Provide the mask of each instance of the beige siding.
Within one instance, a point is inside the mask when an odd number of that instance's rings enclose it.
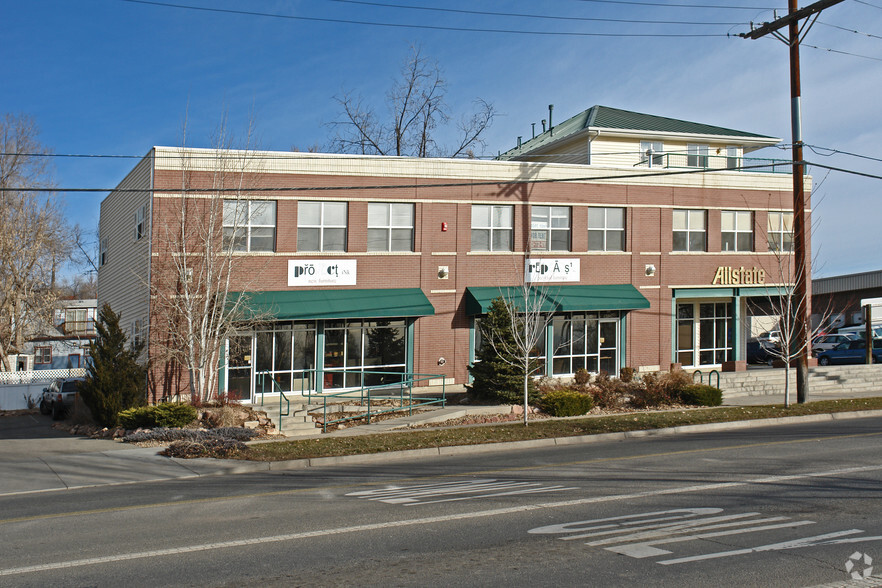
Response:
[[[98,302],[99,308],[106,303],[121,316],[120,326],[131,336],[133,322],[140,319],[146,330],[149,313],[149,261],[150,257],[152,168],[153,161],[152,153],[139,162],[114,191],[103,200],[100,207],[99,240],[107,242],[107,252],[106,263],[98,268]],[[147,205],[144,236],[135,241],[135,216],[138,208]]]

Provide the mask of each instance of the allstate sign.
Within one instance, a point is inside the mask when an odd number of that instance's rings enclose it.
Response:
[[[531,259],[527,258],[525,262],[525,281],[530,283],[553,282],[580,282],[580,259],[559,259],[553,258]]]
[[[356,285],[356,260],[288,260],[288,287],[294,287],[325,286]]]

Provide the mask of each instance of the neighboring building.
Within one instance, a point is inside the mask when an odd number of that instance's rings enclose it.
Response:
[[[882,270],[871,271],[816,279],[812,280],[812,291],[813,325],[834,328],[865,324],[863,305],[872,304],[873,324],[882,324],[882,299]]]
[[[85,299],[81,300],[58,300],[53,315],[53,324],[30,336],[24,345],[19,358],[28,355],[33,357],[32,370],[73,369],[85,367],[85,362],[88,355],[88,347],[97,335],[95,324],[97,308],[97,299]],[[30,366],[19,361],[19,365]]]
[[[373,381],[372,370],[434,375],[430,383],[466,384],[477,342],[475,325],[502,287],[520,285],[529,266],[534,284],[546,287],[556,311],[542,350],[547,375],[569,377],[580,367],[617,374],[624,365],[646,371],[667,369],[675,362],[691,369],[743,369],[751,305],[793,278],[781,275],[780,256],[792,256],[792,179],[781,162],[746,160],[744,153],[779,142],[777,138],[595,106],[493,161],[275,152],[227,152],[230,158],[251,161],[243,178],[245,201],[228,200],[229,220],[245,209],[248,221],[226,235],[250,268],[235,275],[236,288],[252,292],[252,304],[272,315],[272,320],[230,345],[220,391],[245,399],[253,397],[260,376],[270,375],[287,391],[336,389]],[[180,198],[184,170],[205,188],[191,198],[205,203],[218,179],[213,150],[155,147],[101,204],[98,303],[110,303],[132,336],[147,337],[152,358],[157,340],[149,284],[155,285],[168,223]],[[161,366],[153,363],[153,400],[179,392]],[[776,167],[737,170],[760,162]]]

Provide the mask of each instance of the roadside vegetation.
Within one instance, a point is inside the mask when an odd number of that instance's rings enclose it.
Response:
[[[353,437],[335,437],[252,444],[244,451],[232,456],[241,459],[261,461],[275,461],[363,454],[464,445],[471,445],[578,436],[665,428],[689,425],[762,419],[819,414],[882,409],[882,397],[811,402],[786,408],[782,405],[739,407],[726,407],[648,412],[592,417],[582,417],[533,421],[527,427],[522,424],[484,425],[378,434]]]

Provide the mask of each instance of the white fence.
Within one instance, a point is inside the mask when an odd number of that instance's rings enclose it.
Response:
[[[76,369],[40,370],[15,372],[0,372],[0,410],[18,410],[28,408],[28,399],[38,402],[44,388],[48,386],[51,382],[60,378],[81,377],[85,375],[85,368]]]

